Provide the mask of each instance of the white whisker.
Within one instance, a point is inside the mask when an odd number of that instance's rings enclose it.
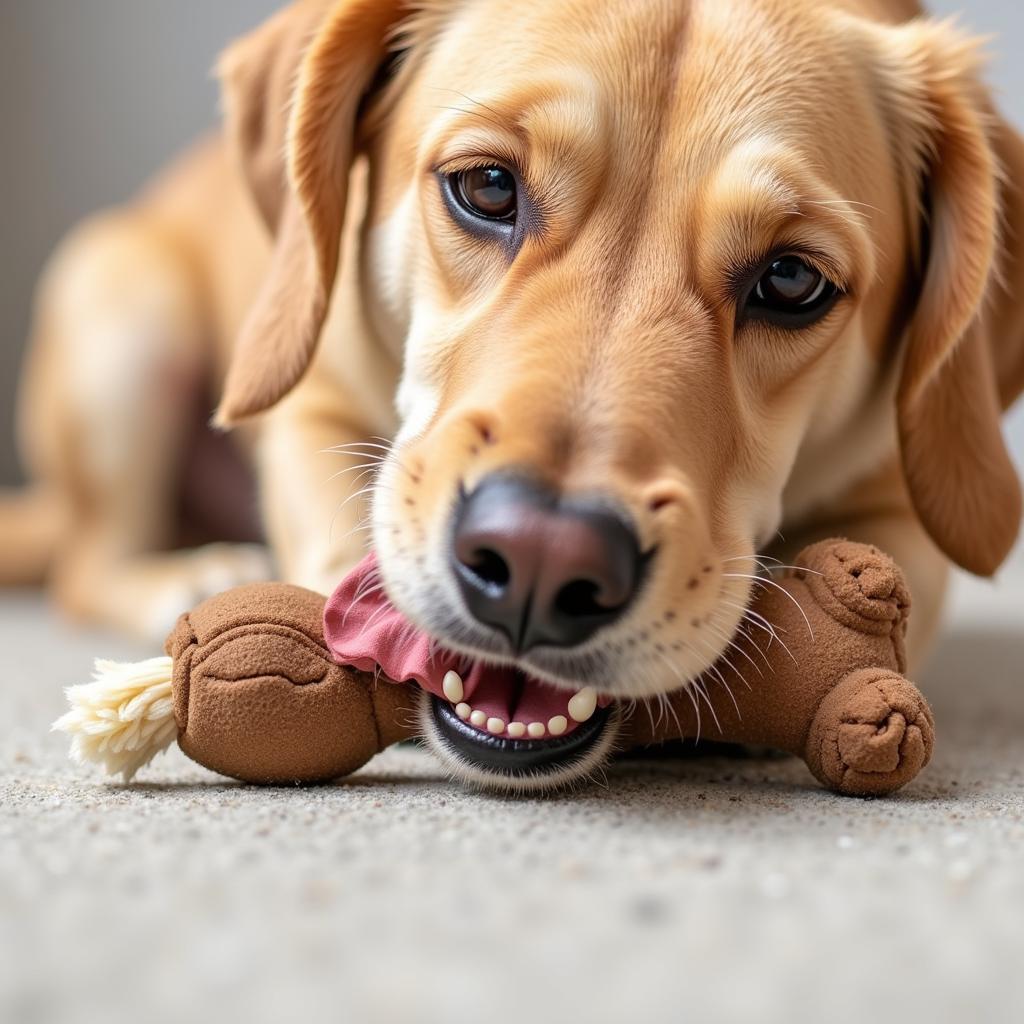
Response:
[[[704,687],[699,680],[694,682],[693,687],[697,694],[704,699],[711,714],[713,720],[720,735],[723,731],[715,709]]]
[[[806,625],[812,643],[815,639],[813,628],[805,611],[797,599],[787,590],[775,581],[764,577],[745,574],[736,574],[730,573],[722,575],[728,578],[748,579],[759,585],[772,587],[784,595],[799,611]]]

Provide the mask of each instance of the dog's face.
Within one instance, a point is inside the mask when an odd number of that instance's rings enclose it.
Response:
[[[447,642],[476,654],[515,656],[526,670],[571,688],[584,678],[609,696],[639,697],[674,689],[715,662],[740,624],[758,568],[753,558],[781,526],[786,486],[801,448],[840,438],[877,456],[892,418],[863,416],[870,394],[885,387],[876,340],[901,280],[905,225],[898,182],[871,106],[870,84],[846,55],[841,32],[771,17],[764,4],[598,3],[583,20],[575,3],[509,3],[470,6],[440,39],[399,101],[372,157],[380,179],[366,244],[370,277],[406,337],[406,371],[398,402],[405,423],[375,502],[375,542],[389,590],[410,617]],[[641,564],[623,614],[579,643],[527,645],[472,613],[451,562],[460,502],[501,478],[522,480],[614,510],[634,533]],[[488,551],[517,571],[500,535],[465,553],[485,575],[503,569],[480,564]],[[835,469],[823,462],[812,498],[836,487]],[[506,501],[529,505],[505,485]],[[722,73],[742,53],[742,70]]]
[[[945,153],[977,193],[973,200],[936,192],[943,218],[932,230],[968,233],[962,264],[923,268],[920,201],[938,142],[933,126],[958,99],[928,92],[948,68],[927,47],[940,41],[967,76],[966,51],[940,33],[884,27],[819,2],[633,0],[496,0],[369,7],[339,2],[304,62],[290,136],[294,203],[271,192],[263,208],[279,226],[279,263],[291,269],[270,300],[294,302],[297,263],[320,284],[305,306],[323,306],[336,268],[342,197],[320,165],[340,159],[324,134],[356,100],[331,97],[356,28],[378,44],[395,25],[405,53],[400,70],[366,102],[359,131],[371,167],[360,276],[374,328],[405,360],[398,405],[403,427],[378,479],[372,532],[388,594],[406,615],[445,646],[482,660],[513,664],[527,676],[573,693],[586,684],[608,698],[634,698],[674,691],[720,659],[739,629],[769,626],[745,620],[761,551],[782,524],[834,496],[892,450],[910,402],[974,319],[989,277],[995,245],[995,175],[977,110]],[[324,309],[296,310],[308,350]],[[359,73],[365,86],[381,55],[371,47]],[[934,351],[907,354],[917,331]],[[243,413],[275,395],[237,400]],[[300,213],[315,245],[304,256]]]

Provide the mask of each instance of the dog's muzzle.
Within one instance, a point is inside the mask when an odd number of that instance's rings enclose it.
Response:
[[[336,661],[381,678],[420,688],[418,722],[428,743],[457,778],[492,789],[535,790],[558,788],[582,780],[603,764],[614,748],[621,714],[611,698],[584,684],[576,692],[556,687],[515,667],[470,659],[444,649],[404,619],[379,587],[375,559],[371,555],[348,577],[326,604],[323,635]]]

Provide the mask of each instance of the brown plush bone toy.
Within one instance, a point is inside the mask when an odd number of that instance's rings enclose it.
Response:
[[[914,778],[930,759],[934,738],[932,714],[918,689],[902,677],[909,596],[900,570],[874,547],[831,540],[806,549],[778,586],[762,586],[751,610],[765,626],[763,641],[739,634],[729,656],[694,685],[669,696],[669,704],[629,707],[587,696],[549,723],[497,723],[472,709],[471,681],[449,671],[439,692],[339,664],[325,635],[325,599],[296,587],[274,584],[243,587],[213,598],[180,619],[167,644],[168,657],[129,667],[100,662],[95,682],[69,690],[72,709],[54,726],[73,735],[73,754],[78,760],[98,762],[128,778],[175,739],[188,756],[218,773],[261,785],[322,782],[350,774],[397,740],[425,734],[435,751],[469,781],[503,789],[550,789],[600,763],[614,751],[703,735],[714,740],[770,746],[799,755],[823,785],[845,794],[878,795],[894,792]],[[339,630],[337,596],[326,617],[328,639]],[[367,669],[363,653],[350,662]]]

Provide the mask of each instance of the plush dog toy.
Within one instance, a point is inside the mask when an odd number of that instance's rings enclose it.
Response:
[[[497,788],[550,788],[558,784],[559,770],[578,759],[600,764],[613,751],[697,737],[777,748],[800,756],[825,787],[855,796],[890,794],[914,778],[930,759],[934,741],[932,713],[919,690],[902,676],[909,595],[899,568],[875,548],[844,541],[827,541],[806,549],[783,578],[760,586],[750,616],[760,627],[737,635],[727,657],[695,683],[661,701],[617,704],[585,688],[572,696],[553,688],[520,699],[516,721],[504,721],[476,667],[466,670],[457,657],[437,650],[390,606],[373,580],[372,558],[328,600],[304,589],[278,584],[248,586],[224,593],[182,616],[166,644],[167,656],[137,665],[98,664],[94,682],[68,690],[72,709],[53,726],[73,736],[72,753],[79,761],[100,763],[127,780],[173,740],[193,760],[223,775],[259,784],[316,783],[348,775],[398,740],[426,734],[441,757],[461,766],[463,776]]]

